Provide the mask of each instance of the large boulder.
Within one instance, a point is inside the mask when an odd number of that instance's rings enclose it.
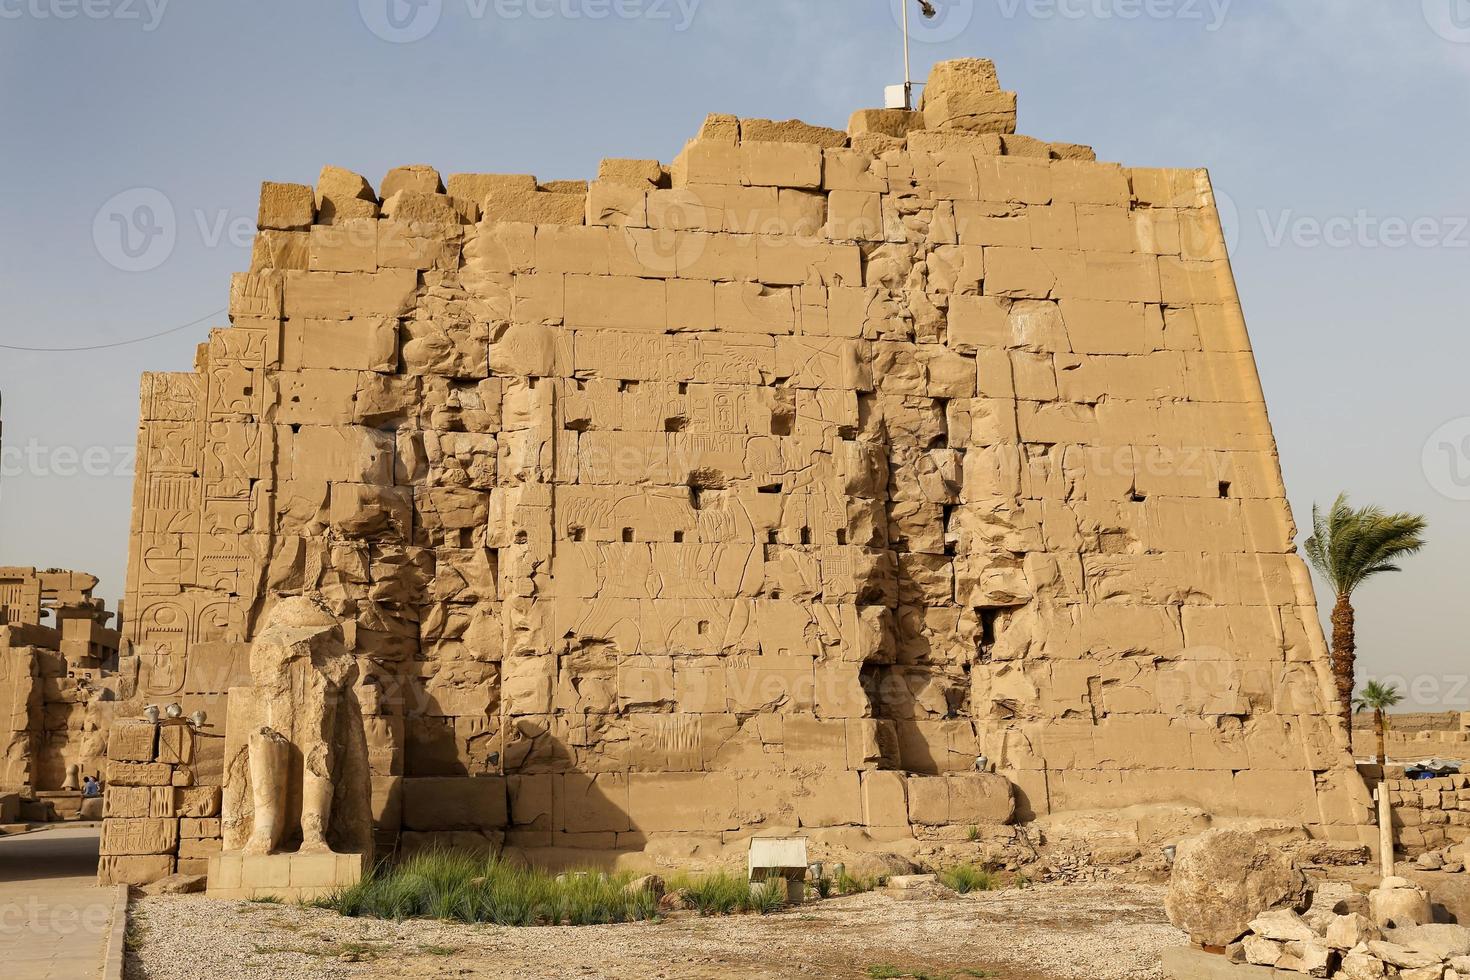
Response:
[[[1278,848],[1246,831],[1214,829],[1187,840],[1179,845],[1166,899],[1166,910],[1171,923],[1187,933],[1200,945],[1223,946],[1244,936],[1252,920],[1265,911],[1288,909],[1303,911],[1310,905],[1311,892],[1305,874]]]

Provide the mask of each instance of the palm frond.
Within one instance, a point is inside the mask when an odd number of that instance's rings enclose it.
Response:
[[[1341,494],[1325,513],[1316,505],[1313,509],[1313,532],[1303,546],[1308,560],[1333,587],[1339,596],[1350,595],[1367,579],[1380,574],[1399,571],[1398,559],[1418,553],[1425,545],[1426,519],[1420,515],[1405,513],[1388,513],[1376,506],[1353,508],[1346,494]]]
[[[1405,698],[1394,685],[1387,685],[1377,681],[1369,681],[1354,698],[1354,706],[1359,709],[1374,710],[1383,710],[1399,705]]]

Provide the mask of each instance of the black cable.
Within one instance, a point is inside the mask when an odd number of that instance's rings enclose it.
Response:
[[[150,335],[112,343],[87,346],[63,347],[32,347],[0,344],[0,350],[40,353],[68,353],[112,349],[145,342],[183,331],[211,319],[221,316],[228,311],[222,309],[210,313],[184,324]]]

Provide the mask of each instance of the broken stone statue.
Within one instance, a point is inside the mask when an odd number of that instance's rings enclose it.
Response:
[[[250,652],[251,687],[230,689],[223,813],[224,854],[211,867],[210,894],[252,889],[285,897],[301,897],[301,892],[350,883],[370,858],[371,840],[370,792],[366,737],[354,685],[359,674],[356,662],[346,648],[340,623],[313,597],[279,599]],[[333,862],[340,854],[357,860]],[[317,855],[328,860],[306,862]]]
[[[371,837],[365,737],[353,685],[359,672],[355,661],[346,650],[340,624],[327,610],[308,597],[282,599],[250,651],[251,688],[231,690],[230,733],[244,732],[243,744],[228,744],[225,803],[226,849],[241,849],[247,854],[271,854],[292,848],[304,853],[335,851],[354,853],[366,847]],[[247,727],[234,725],[236,718],[253,720]],[[290,846],[299,831],[299,848]]]

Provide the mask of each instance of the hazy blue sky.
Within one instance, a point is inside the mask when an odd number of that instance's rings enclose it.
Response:
[[[882,86],[902,79],[894,0],[416,0],[253,0],[243,3],[124,0],[0,0],[0,291],[0,346],[99,347],[202,321],[147,343],[73,353],[0,352],[5,434],[0,563],[70,566],[100,573],[108,597],[123,591],[131,479],[119,471],[132,454],[139,372],[189,369],[209,323],[222,324],[230,272],[246,268],[260,180],[312,182],[324,162],[349,167],[377,182],[394,165],[423,161],[450,171],[534,172],[544,179],[592,177],[601,156],[673,157],[709,110],[843,126],[853,108],[881,105]],[[1430,515],[1433,547],[1400,574],[1367,586],[1360,597],[1360,648],[1368,673],[1429,680],[1419,699],[1470,709],[1466,554],[1470,549],[1470,409],[1466,380],[1470,294],[1470,0],[940,0],[955,11],[913,45],[917,78],[944,57],[993,56],[1007,87],[1019,91],[1023,133],[1095,145],[1102,158],[1142,166],[1208,166],[1231,214],[1236,269],[1299,523],[1338,492]],[[137,215],[150,204],[156,232],[125,251],[112,214]]]

